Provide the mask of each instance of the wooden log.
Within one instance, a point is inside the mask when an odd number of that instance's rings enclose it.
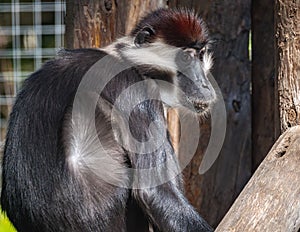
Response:
[[[286,131],[277,141],[237,199],[223,219],[217,228],[215,232],[257,232],[298,232],[300,227],[300,145],[300,126],[295,126]]]

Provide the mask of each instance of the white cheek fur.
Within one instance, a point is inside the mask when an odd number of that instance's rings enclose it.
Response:
[[[144,45],[144,47],[139,47],[139,48],[134,45],[134,38],[130,37],[122,37],[112,44],[100,49],[113,56],[121,59],[122,56],[134,63],[140,65],[150,65],[157,68],[171,72],[176,73],[178,69],[175,60],[176,55],[180,49],[173,46],[168,45],[162,41],[158,40],[150,45]],[[206,74],[211,68],[213,64],[212,54],[206,52],[203,57],[203,69]],[[127,46],[123,49],[118,50],[115,45],[122,43]]]
[[[144,47],[138,48],[133,45],[128,48],[125,49],[120,51],[123,56],[127,59],[135,63],[136,64],[144,65],[148,65],[159,68],[159,69],[164,70],[170,71],[174,73],[176,73],[177,67],[175,62],[175,58],[179,48],[167,45],[162,42],[159,41],[155,42],[150,44],[152,45],[144,45]]]

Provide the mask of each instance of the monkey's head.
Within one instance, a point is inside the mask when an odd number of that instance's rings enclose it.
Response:
[[[210,68],[212,64],[212,58],[208,51],[209,41],[207,31],[205,26],[201,19],[192,11],[184,10],[159,9],[145,16],[132,31],[129,37],[131,39],[130,46],[124,46],[123,57],[143,67],[145,77],[155,79],[159,86],[162,99],[166,104],[172,107],[182,106],[191,107],[198,113],[202,113],[208,111],[210,104],[215,100],[216,96],[215,92],[207,77]]]

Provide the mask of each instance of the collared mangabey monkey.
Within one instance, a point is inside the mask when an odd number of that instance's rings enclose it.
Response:
[[[201,20],[192,12],[185,10],[158,9],[143,18],[129,35],[102,49],[62,50],[55,59],[45,63],[42,68],[31,75],[26,81],[16,100],[10,119],[4,152],[1,206],[19,232],[75,231],[86,232],[95,232],[148,231],[189,232],[212,231],[211,227],[203,220],[188,202],[182,192],[180,175],[174,175],[177,166],[174,160],[174,151],[168,136],[164,108],[170,106],[194,106],[194,112],[200,113],[207,112],[216,95],[206,76],[212,62],[207,51],[208,41],[207,32]],[[104,86],[96,86],[104,79],[110,77]],[[154,141],[149,147],[149,141]]]

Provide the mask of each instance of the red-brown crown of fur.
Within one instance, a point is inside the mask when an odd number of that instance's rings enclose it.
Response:
[[[208,39],[207,31],[204,24],[200,18],[193,12],[188,10],[183,10],[159,9],[145,16],[137,25],[131,33],[132,37],[133,36],[146,26],[150,26],[154,29],[155,33],[155,38],[160,38],[164,40],[167,44],[172,45],[178,47],[192,47],[198,44],[206,43]]]

